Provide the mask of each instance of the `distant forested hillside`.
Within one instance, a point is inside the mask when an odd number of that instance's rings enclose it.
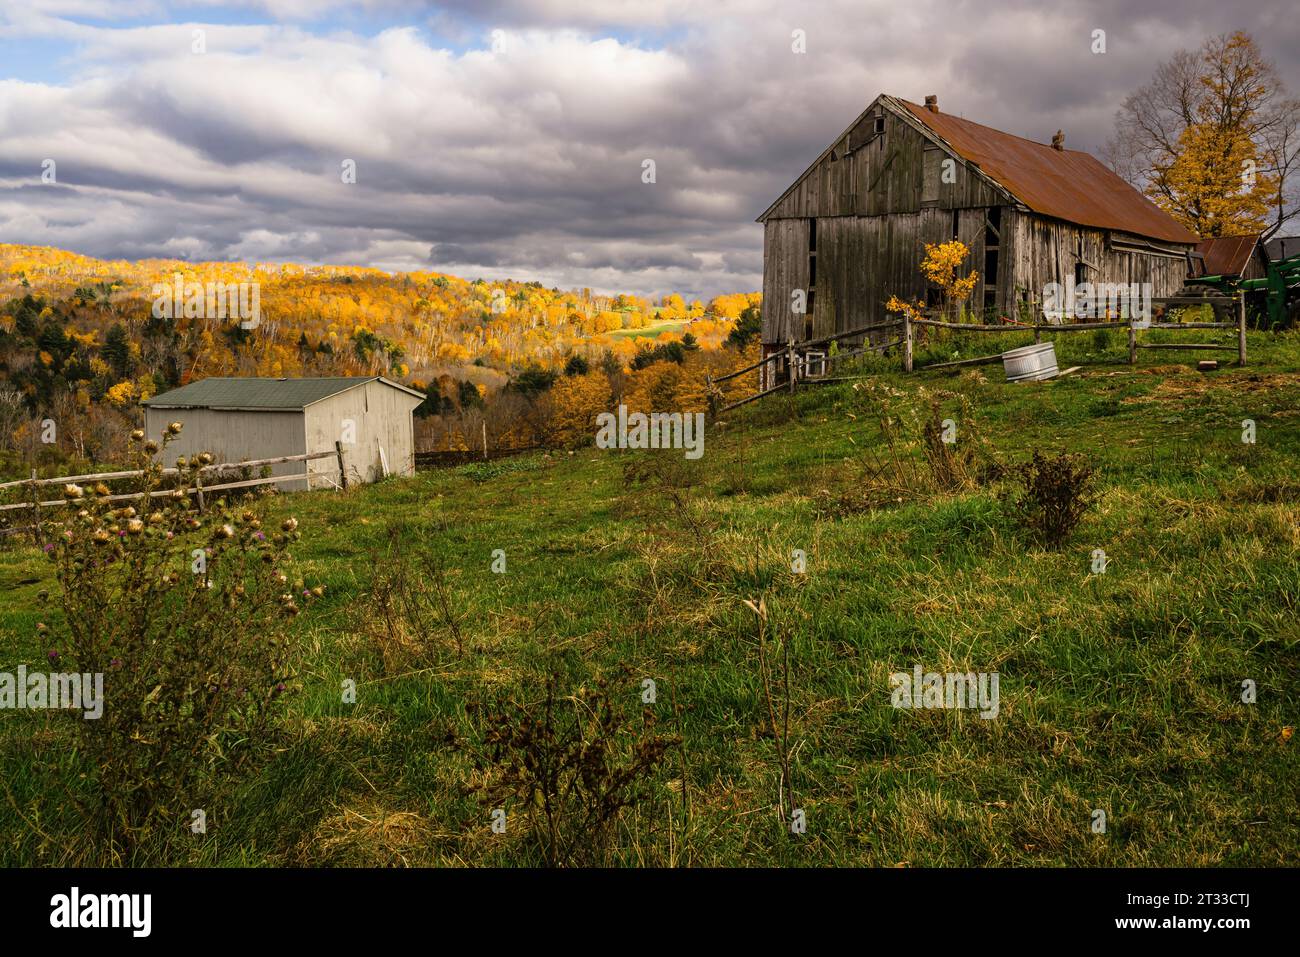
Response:
[[[563,291],[532,282],[470,280],[433,272],[389,273],[371,268],[282,264],[192,263],[180,260],[103,261],[47,247],[0,245],[0,447],[10,472],[17,465],[112,460],[125,424],[136,420],[141,399],[208,376],[315,376],[381,374],[429,393],[419,413],[418,441],[423,448],[453,449],[481,443],[485,428],[492,446],[583,444],[594,432],[593,415],[622,401],[674,410],[703,408],[706,377],[742,366],[756,320],[759,293],[724,295],[706,304],[671,294],[656,302],[630,295],[599,296],[589,290]],[[40,424],[49,418],[58,425],[56,442],[41,441]]]

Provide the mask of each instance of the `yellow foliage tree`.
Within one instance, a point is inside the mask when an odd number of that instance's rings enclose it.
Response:
[[[128,380],[124,380],[109,388],[104,396],[113,406],[123,407],[133,402],[136,394],[136,384]]]
[[[1160,67],[1152,81],[1124,102],[1115,138],[1104,149],[1112,166],[1182,224],[1205,238],[1280,228],[1295,213],[1289,181],[1284,189],[1283,177],[1295,175],[1295,128],[1300,107],[1287,97],[1278,74],[1249,35],[1241,31],[1208,38],[1197,53],[1183,52]]]
[[[920,271],[929,284],[940,289],[943,315],[956,319],[978,283],[979,275],[974,269],[964,277],[958,275],[958,271],[971,251],[961,241],[953,240],[939,244],[925,243],[926,254],[920,266]],[[911,319],[920,318],[926,306],[922,301],[911,303],[892,295],[886,305],[887,311],[904,313]]]
[[[622,399],[630,412],[637,411],[644,413],[684,411],[682,392],[686,377],[682,366],[670,361],[654,363],[634,373]]]
[[[1179,140],[1180,152],[1169,166],[1156,174],[1164,190],[1157,200],[1177,219],[1201,237],[1229,236],[1262,231],[1277,193],[1278,178],[1256,171],[1259,164],[1255,144],[1241,127],[1206,122],[1184,128]]]
[[[604,372],[594,372],[590,374],[561,377],[550,390],[551,418],[551,429],[554,442],[565,447],[580,446],[593,439],[596,433],[596,416],[603,411],[609,411],[611,404],[611,393],[609,381]]]

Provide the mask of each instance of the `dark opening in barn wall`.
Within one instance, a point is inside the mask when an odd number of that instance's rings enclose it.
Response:
[[[983,292],[983,304],[985,311],[989,313],[997,309],[999,302],[998,290],[1001,212],[1001,206],[994,206],[985,210]]]

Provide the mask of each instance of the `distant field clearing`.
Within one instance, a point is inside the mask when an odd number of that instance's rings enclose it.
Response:
[[[611,338],[634,338],[638,337],[655,338],[666,332],[680,331],[689,324],[690,320],[683,319],[660,322],[637,329],[626,329],[614,331],[607,333]]]

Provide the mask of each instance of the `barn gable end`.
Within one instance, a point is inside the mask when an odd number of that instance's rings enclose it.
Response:
[[[1065,149],[1059,138],[1050,147],[938,112],[938,104],[920,106],[883,94],[852,122],[758,219],[764,226],[763,341],[770,352],[788,343],[817,339],[887,319],[885,304],[891,296],[926,301],[928,291],[919,271],[925,244],[959,239],[972,251],[967,265],[981,275],[970,304],[976,310],[1008,315],[1041,296],[1047,282],[1152,282],[1154,295],[1170,295],[1182,283],[1195,237],[1086,153]]]

